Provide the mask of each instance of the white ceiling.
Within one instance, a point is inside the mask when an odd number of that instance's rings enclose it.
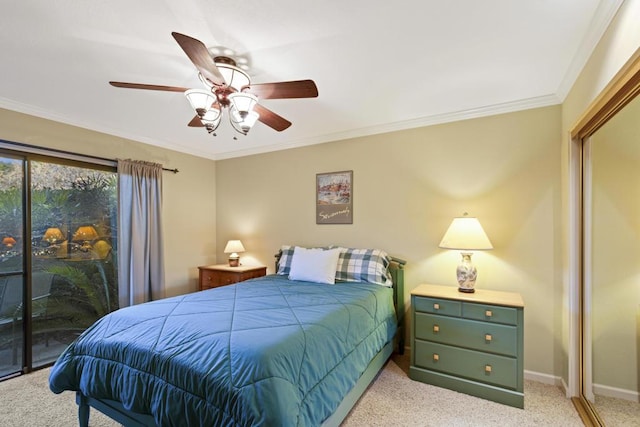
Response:
[[[204,0],[14,1],[2,0],[0,107],[79,126],[207,158],[221,159],[421,126],[560,103],[623,0],[446,0],[313,0]],[[215,139],[202,128],[186,127],[194,114],[182,93],[121,89],[108,86],[109,80],[187,87],[202,87],[195,68],[170,34],[174,31],[187,34],[210,46],[224,46],[250,59],[250,76],[255,83],[311,79],[318,85],[319,98],[264,100],[261,104],[291,121],[294,125],[280,133],[258,122],[248,136],[236,135],[227,121],[222,123]]]

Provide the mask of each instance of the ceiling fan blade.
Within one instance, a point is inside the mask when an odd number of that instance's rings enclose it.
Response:
[[[284,130],[291,126],[291,122],[290,122],[277,114],[257,103],[254,107],[254,111],[259,114],[259,121],[279,132]]]
[[[115,87],[124,88],[135,89],[154,90],[161,91],[180,92],[184,92],[188,90],[188,88],[180,87],[169,86],[132,83],[110,81],[109,84]]]
[[[172,35],[177,42],[203,77],[218,85],[222,85],[225,84],[225,80],[215,64],[211,55],[206,47],[201,41],[186,35],[175,32],[172,32]]]
[[[205,127],[200,119],[201,118],[197,115],[193,117],[193,118],[188,124],[189,127]]]
[[[269,83],[251,84],[247,86],[243,87],[243,92],[246,88],[248,92],[257,96],[262,99],[274,99],[297,98],[312,98],[318,96],[318,92],[317,87],[313,80],[300,80],[296,81]]]

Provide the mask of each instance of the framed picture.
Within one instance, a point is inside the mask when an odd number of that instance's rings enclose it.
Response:
[[[340,171],[342,172],[321,173],[316,175],[316,224],[353,224],[353,171]]]

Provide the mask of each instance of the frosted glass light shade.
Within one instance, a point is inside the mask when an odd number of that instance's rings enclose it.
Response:
[[[257,97],[253,95],[248,93],[243,93],[237,92],[229,95],[228,97],[231,102],[233,106],[240,114],[252,112],[254,107],[257,102]]]
[[[207,111],[200,119],[201,122],[205,127],[208,132],[215,135],[214,133],[218,127],[220,123],[222,118],[222,114],[219,106],[216,104],[207,110]]]
[[[246,72],[237,67],[229,64],[218,62],[215,64],[222,75],[224,79],[226,84],[231,87],[237,91],[241,91],[243,87],[249,85],[250,81],[249,77]]]
[[[191,106],[201,118],[205,116],[215,102],[217,102],[217,98],[209,91],[200,89],[191,89],[184,92],[185,97],[187,98]]]
[[[259,114],[255,111],[251,111],[244,119],[244,123],[243,127],[247,127],[251,128],[259,118]]]
[[[221,112],[219,108],[214,106],[215,107],[210,107],[206,112],[201,118],[202,123],[208,122],[207,123],[219,122],[221,118]]]
[[[230,122],[235,130],[246,135],[250,131],[252,127],[259,118],[259,114],[254,111],[251,111],[248,113],[241,114],[233,105],[230,110]]]

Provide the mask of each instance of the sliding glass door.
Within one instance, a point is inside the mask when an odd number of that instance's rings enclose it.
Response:
[[[117,272],[114,255],[116,250],[117,180],[115,171],[81,163],[62,162],[42,157],[26,157],[20,161],[0,157],[0,172],[16,179],[7,179],[3,176],[0,191],[0,231],[7,242],[15,241],[10,248],[5,245],[0,266],[0,277],[4,283],[4,297],[0,283],[0,303],[3,307],[0,322],[0,377],[16,372],[28,370],[52,363],[64,348],[97,319],[117,308]]]
[[[24,159],[0,156],[0,377],[12,374],[22,369],[22,351],[24,347],[23,308],[25,286],[25,260],[23,254],[24,240],[23,235],[25,227],[24,216],[25,193],[24,188],[25,165]]]

